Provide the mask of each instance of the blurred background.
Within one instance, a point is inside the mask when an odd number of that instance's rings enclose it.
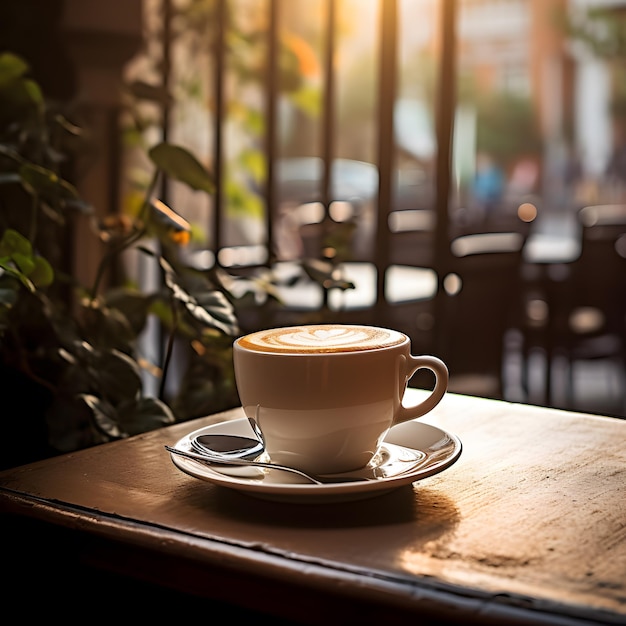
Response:
[[[188,149],[215,175],[216,192],[208,195],[171,182],[161,184],[157,196],[192,225],[192,238],[185,250],[186,263],[203,271],[219,270],[228,283],[242,332],[279,325],[324,321],[373,324],[397,328],[411,336],[415,352],[440,355],[450,366],[452,391],[626,417],[626,2],[613,0],[58,0],[4,0],[0,48],[24,55],[46,94],[77,103],[92,134],[92,148],[76,165],[78,187],[101,215],[134,214],[151,176],[145,148],[165,139]],[[92,274],[102,252],[80,234],[91,226],[79,221],[67,251],[76,276]],[[149,287],[161,278],[148,257],[128,254],[122,276]],[[156,361],[164,347],[157,322],[142,335],[144,354]],[[186,354],[176,354],[182,376]],[[430,384],[416,376],[415,386]]]

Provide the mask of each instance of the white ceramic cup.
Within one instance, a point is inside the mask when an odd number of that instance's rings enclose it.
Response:
[[[413,356],[410,351],[410,339],[398,331],[370,326],[325,324],[267,329],[238,338],[234,343],[234,367],[238,392],[245,414],[257,422],[263,434],[267,450],[273,462],[289,465],[310,473],[325,474],[345,472],[365,467],[378,451],[388,430],[394,425],[423,416],[438,404],[447,390],[448,372],[446,365],[434,356]],[[429,396],[416,406],[405,407],[402,402],[407,383],[415,371],[423,368],[431,370],[435,376],[435,385]]]

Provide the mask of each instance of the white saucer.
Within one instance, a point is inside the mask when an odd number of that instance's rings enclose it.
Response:
[[[361,475],[362,471],[333,475],[341,481],[321,485],[306,483],[296,475],[272,469],[221,467],[217,469],[195,461],[172,454],[171,459],[175,466],[185,473],[205,481],[267,500],[311,503],[356,500],[377,496],[438,473],[452,465],[461,456],[462,444],[458,438],[434,426],[415,420],[393,427],[385,437],[383,449],[366,472],[370,480],[354,482],[354,477]],[[175,448],[184,451],[191,450],[191,439],[198,435],[210,432],[214,433],[250,436],[251,430],[247,418],[241,418],[216,424],[191,432],[176,443]],[[343,475],[347,479],[341,482]]]

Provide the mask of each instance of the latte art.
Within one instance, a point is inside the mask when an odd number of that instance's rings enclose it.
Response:
[[[238,339],[238,344],[246,349],[267,352],[316,353],[351,352],[384,348],[400,344],[405,340],[405,336],[397,331],[381,328],[355,325],[325,324],[278,328],[256,332]]]

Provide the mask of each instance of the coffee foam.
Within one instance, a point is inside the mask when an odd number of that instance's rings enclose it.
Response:
[[[381,328],[365,326],[324,324],[277,328],[259,331],[240,338],[238,342],[241,347],[251,350],[266,352],[295,353],[327,353],[360,351],[378,349],[397,345],[405,341],[405,336],[397,331]]]

